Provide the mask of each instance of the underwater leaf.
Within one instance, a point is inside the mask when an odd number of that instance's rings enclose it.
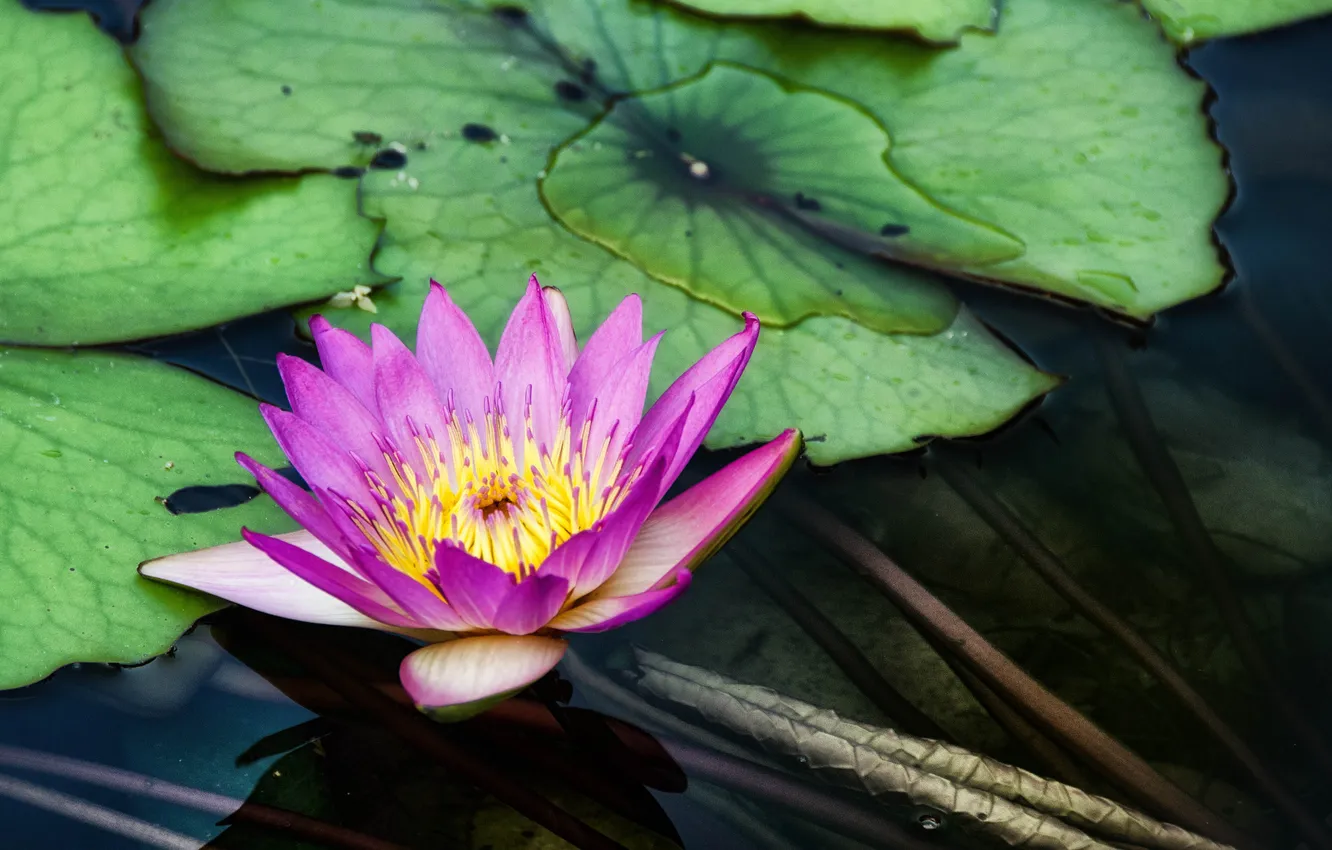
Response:
[[[709,721],[756,739],[770,749],[802,758],[809,766],[839,775],[846,782],[874,794],[906,794],[914,803],[967,817],[973,826],[1013,846],[1109,850],[1110,845],[1090,837],[1082,829],[1108,839],[1161,850],[1220,850],[1225,846],[1102,797],[954,745],[841,718],[836,713],[756,685],[747,685],[706,669],[683,664],[636,647],[635,656],[641,671],[635,685],[646,694],[695,709]]]
[[[542,202],[539,180],[559,188],[569,162],[549,168],[552,152],[589,130],[614,98],[599,80],[596,60],[572,57],[537,37],[533,20],[507,6],[502,14],[461,4],[424,5],[406,0],[347,0],[282,9],[252,0],[197,5],[163,0],[148,7],[134,58],[146,77],[150,103],[173,145],[212,168],[234,171],[373,164],[362,183],[364,213],[387,222],[375,265],[405,282],[374,293],[375,316],[360,310],[326,310],[334,322],[362,334],[373,319],[411,337],[430,275],[444,283],[493,343],[529,272],[566,291],[579,329],[586,332],[630,291],[643,295],[649,329],[671,329],[659,352],[654,390],[740,326],[740,316],[661,283],[654,267],[643,268],[569,232]],[[958,313],[937,337],[876,334],[865,325],[873,319],[830,290],[809,288],[801,314],[818,313],[786,329],[769,322],[750,369],[708,443],[715,448],[771,436],[792,425],[826,441],[810,443],[808,456],[820,463],[913,447],[918,435],[982,433],[996,426],[1056,383],[1015,356],[966,313]],[[870,146],[782,154],[780,175],[850,194],[855,203],[828,200],[830,215],[797,207],[798,184],[776,183],[803,227],[772,228],[795,263],[846,262],[848,275],[872,280],[882,299],[930,291],[934,279],[907,267],[853,256],[845,243],[883,245],[908,234],[912,224],[890,220],[895,207],[920,215],[922,232],[952,233],[946,248],[978,263],[1003,261],[1014,245],[1002,231],[948,211],[894,177],[883,157],[888,141],[881,125],[846,102],[788,90],[751,71],[733,68],[733,74],[778,106],[767,126],[788,127],[783,111],[809,97]],[[639,13],[612,2],[605,8],[630,45],[649,51],[626,59],[609,53],[607,63],[639,69],[648,84],[634,90],[658,89],[702,72],[723,30],[681,13],[656,9],[673,46],[695,52],[670,75],[626,16]],[[769,304],[784,290],[787,268],[765,280],[738,278],[732,286],[770,289]],[[717,268],[750,269],[732,238],[718,245]],[[713,138],[717,174],[731,173],[739,158]],[[698,80],[692,102],[721,98],[717,82]],[[559,6],[574,24],[598,8],[583,2]],[[883,218],[873,218],[863,199],[883,190]],[[708,297],[744,308],[716,279]],[[850,177],[822,175],[834,155]],[[684,128],[698,127],[704,116],[675,116]]]
[[[220,606],[217,601],[138,577],[136,567],[145,558],[237,540],[241,526],[285,531],[291,524],[265,496],[237,508],[175,516],[157,501],[186,484],[223,484],[243,478],[232,457],[234,450],[259,448],[272,461],[279,457],[252,400],[178,369],[141,358],[104,352],[62,352],[0,348],[0,456],[5,457],[0,489],[0,583],[7,595],[0,617],[0,689],[37,681],[62,665],[78,661],[135,663],[161,653],[196,619]]]
[[[273,764],[246,801],[280,807],[353,831],[367,847],[372,840],[413,848],[474,848],[480,850],[560,850],[571,845],[506,805],[473,787],[453,771],[428,759],[400,739],[362,724],[338,724],[325,736],[288,753]],[[587,797],[575,793],[563,782],[504,762],[504,769],[516,780],[630,850],[671,850],[679,845]],[[238,824],[229,827],[208,847],[259,850],[307,847],[287,834]],[[575,757],[561,752],[560,758]]]
[[[318,742],[304,744],[278,758],[256,784],[247,798],[246,803],[271,806],[326,821],[336,822],[338,808],[324,775],[322,750]],[[321,850],[325,844],[295,840],[283,832],[242,823],[229,826],[205,846],[210,850]]]
[[[33,13],[10,1],[0,7],[0,124],[5,131],[0,153],[0,341],[42,345],[93,344],[174,333],[289,304],[321,298],[356,284],[383,280],[368,269],[367,255],[376,238],[377,226],[355,215],[355,183],[320,174],[235,181],[208,174],[174,157],[160,141],[146,116],[139,81],[116,43],[96,29],[86,16]]]
[[[1213,0],[1140,0],[1143,7],[1158,23],[1172,41],[1186,46],[1211,38],[1241,34],[1284,25],[1315,16],[1332,13],[1332,0]]]
[[[682,6],[708,14],[724,17],[796,17],[824,25],[865,29],[909,30],[930,42],[953,42],[963,29],[993,29],[999,13],[994,0],[671,0]]]

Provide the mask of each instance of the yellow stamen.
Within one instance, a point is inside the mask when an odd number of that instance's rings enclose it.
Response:
[[[367,471],[375,506],[349,505],[351,519],[387,563],[427,584],[436,547],[448,541],[520,578],[533,574],[554,549],[579,532],[593,527],[621,503],[629,482],[615,483],[622,469],[622,458],[610,456],[611,438],[589,447],[590,423],[584,423],[577,442],[563,416],[551,446],[537,445],[529,417],[524,418],[522,454],[526,468],[520,470],[504,412],[487,409],[478,424],[470,415],[451,414],[442,443],[432,433],[417,434],[411,459],[386,449],[388,480]]]

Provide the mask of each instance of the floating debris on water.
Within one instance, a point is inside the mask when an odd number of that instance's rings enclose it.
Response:
[[[330,307],[339,308],[348,308],[354,306],[366,312],[374,314],[378,312],[377,307],[371,299],[372,290],[369,286],[358,284],[349,291],[335,293],[327,302]]]

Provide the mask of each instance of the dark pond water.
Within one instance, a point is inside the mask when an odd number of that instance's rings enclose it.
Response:
[[[1194,50],[1186,63],[1217,90],[1212,112],[1238,188],[1217,229],[1236,271],[1226,291],[1173,310],[1146,329],[1123,329],[1086,313],[1003,292],[968,289],[967,302],[1045,369],[1069,376],[1067,385],[1017,423],[986,439],[936,445],[916,455],[793,472],[779,498],[712,562],[684,598],[661,614],[621,631],[575,641],[576,662],[562,669],[576,705],[628,720],[675,741],[670,751],[690,777],[687,792],[652,791],[629,781],[594,714],[568,717],[575,750],[530,743],[524,725],[450,732],[463,745],[491,741],[494,764],[514,782],[560,792],[578,777],[661,830],[663,811],[687,848],[1003,846],[941,806],[914,805],[900,792],[871,798],[819,781],[819,757],[769,754],[759,767],[743,758],[745,736],[727,725],[780,726],[754,709],[726,723],[708,719],[619,671],[636,668],[633,647],[774,690],[856,721],[925,734],[1179,821],[1170,803],[1103,760],[1071,757],[1096,735],[1067,716],[1080,713],[1247,835],[1253,847],[1313,846],[1298,811],[1325,827],[1332,809],[1332,758],[1318,750],[1332,735],[1332,380],[1327,347],[1332,318],[1325,247],[1332,228],[1332,18]],[[284,671],[226,614],[181,640],[174,655],[135,669],[73,668],[0,700],[0,773],[23,781],[0,785],[0,848],[197,847],[222,832],[218,817],[247,797],[281,755],[318,737],[320,744],[286,757],[263,800],[313,813],[403,846],[454,847],[457,820],[477,805],[492,805],[494,848],[552,846],[449,775],[335,706],[324,721],[218,645],[218,639],[311,706],[330,702]],[[272,356],[279,350],[310,354],[279,314],[141,348],[262,398],[282,398]],[[833,553],[839,538],[789,519],[803,498],[873,542],[980,634],[962,638],[909,586],[895,601]],[[975,657],[996,646],[1073,710],[1048,711],[1013,672]],[[1200,711],[1152,676],[1129,644],[1138,639],[1180,674]],[[316,847],[282,832],[233,832],[224,847]],[[1201,716],[1219,717],[1260,767],[1251,770],[1209,730]],[[102,13],[109,30],[131,32],[123,3]],[[550,759],[534,771],[513,750]]]

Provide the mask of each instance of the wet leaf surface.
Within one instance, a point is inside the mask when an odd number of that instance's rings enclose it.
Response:
[[[147,119],[138,79],[117,45],[84,16],[34,13],[10,2],[0,6],[0,76],[8,81],[0,96],[0,124],[6,128],[0,152],[0,310],[0,340],[21,344],[68,345],[130,340],[193,329],[251,313],[327,296],[356,282],[377,282],[366,261],[378,227],[354,214],[355,183],[321,175],[236,181],[203,172],[170,154]]]
[[[1141,0],[1142,6],[1158,23],[1172,41],[1185,46],[1212,38],[1241,34],[1279,26],[1319,15],[1332,13],[1332,3],[1327,0],[1263,0],[1259,2],[1235,2],[1231,0]]]
[[[186,484],[231,483],[239,478],[232,455],[237,448],[255,449],[272,461],[277,453],[251,400],[183,371],[139,358],[102,352],[62,353],[0,348],[0,450],[6,472],[0,479],[0,511],[6,519],[0,534],[0,580],[9,597],[0,617],[0,687],[16,687],[42,678],[59,666],[78,661],[135,663],[165,651],[198,617],[218,607],[217,601],[140,578],[135,569],[144,559],[238,539],[241,525],[270,530],[290,528],[289,522],[266,496],[232,509],[174,517],[159,501]]]
[[[1021,245],[1001,233],[947,213],[893,174],[884,162],[889,140],[882,127],[849,105],[816,93],[788,90],[775,78],[734,66],[718,65],[692,80],[655,92],[617,101],[602,120],[558,149],[539,190],[555,218],[577,234],[604,246],[660,279],[735,314],[748,310],[768,324],[786,327],[813,315],[839,315],[881,332],[935,333],[947,327],[957,311],[953,300],[939,284],[903,276],[885,286],[883,265],[867,253],[932,265],[987,256],[997,261],[1021,254]],[[841,169],[827,172],[820,165],[840,160]]]
[[[953,42],[963,29],[992,29],[999,14],[998,5],[990,0],[672,0],[682,6],[708,14],[724,17],[796,17],[824,25],[868,29],[908,30],[931,42]]]
[[[301,22],[262,4],[237,3],[205,7],[165,3],[150,8],[134,58],[147,77],[150,101],[174,146],[212,167],[230,171],[366,164],[385,150],[398,151],[397,169],[372,169],[363,177],[363,211],[387,223],[376,266],[405,282],[373,297],[377,320],[410,337],[431,274],[444,282],[492,341],[528,273],[536,271],[571,297],[576,324],[585,333],[630,291],[644,295],[648,327],[673,330],[661,352],[654,390],[739,326],[739,316],[659,283],[671,274],[656,259],[627,262],[577,237],[552,218],[537,191],[542,176],[558,187],[568,163],[547,170],[551,151],[588,129],[615,92],[651,90],[697,74],[730,43],[696,19],[670,11],[583,4],[561,8],[558,18],[454,4],[443,9],[406,2],[329,3],[305,12]],[[818,463],[910,447],[920,435],[977,433],[991,429],[1055,383],[1021,361],[965,314],[956,315],[942,338],[878,334],[884,314],[853,307],[822,283],[805,291],[804,307],[776,315],[779,321],[817,314],[784,330],[771,325],[733,407],[708,443],[715,447],[768,437],[793,424],[825,439],[810,446]],[[889,208],[873,221],[863,203],[842,205],[829,195],[829,215],[814,223],[810,206],[824,202],[778,180],[765,194],[787,198],[802,227],[782,226],[779,244],[792,262],[756,268],[735,252],[758,244],[752,239],[722,241],[706,266],[736,269],[741,278],[707,280],[705,298],[742,308],[742,291],[767,292],[769,306],[788,296],[789,268],[813,263],[860,279],[861,302],[869,300],[871,279],[879,304],[917,298],[915,329],[944,327],[948,316],[921,273],[856,256],[837,269],[849,238],[882,246],[912,232]],[[991,226],[952,216],[894,178],[885,162],[877,175],[903,206],[922,212],[921,227],[928,234],[930,221],[971,238],[951,247],[979,265],[1012,255],[1013,241]],[[792,153],[786,177],[826,170],[827,152]],[[754,391],[787,378],[809,403],[798,408]],[[876,152],[887,143],[873,117],[838,103],[837,119],[876,133]],[[837,151],[852,177],[825,177],[822,185],[845,185],[870,167],[862,155]],[[940,372],[961,392],[920,409],[912,402],[935,394],[930,384]],[[734,43],[757,60],[758,38],[781,28],[743,27]],[[362,310],[334,310],[333,322],[363,332],[373,317]],[[683,133],[703,118],[679,115]],[[730,137],[720,133],[707,143],[720,151]],[[661,37],[642,40],[645,28],[656,26]],[[587,43],[599,31],[612,42]],[[789,97],[768,87],[764,97]],[[849,368],[840,349],[853,349]],[[676,243],[662,249],[678,257]]]

